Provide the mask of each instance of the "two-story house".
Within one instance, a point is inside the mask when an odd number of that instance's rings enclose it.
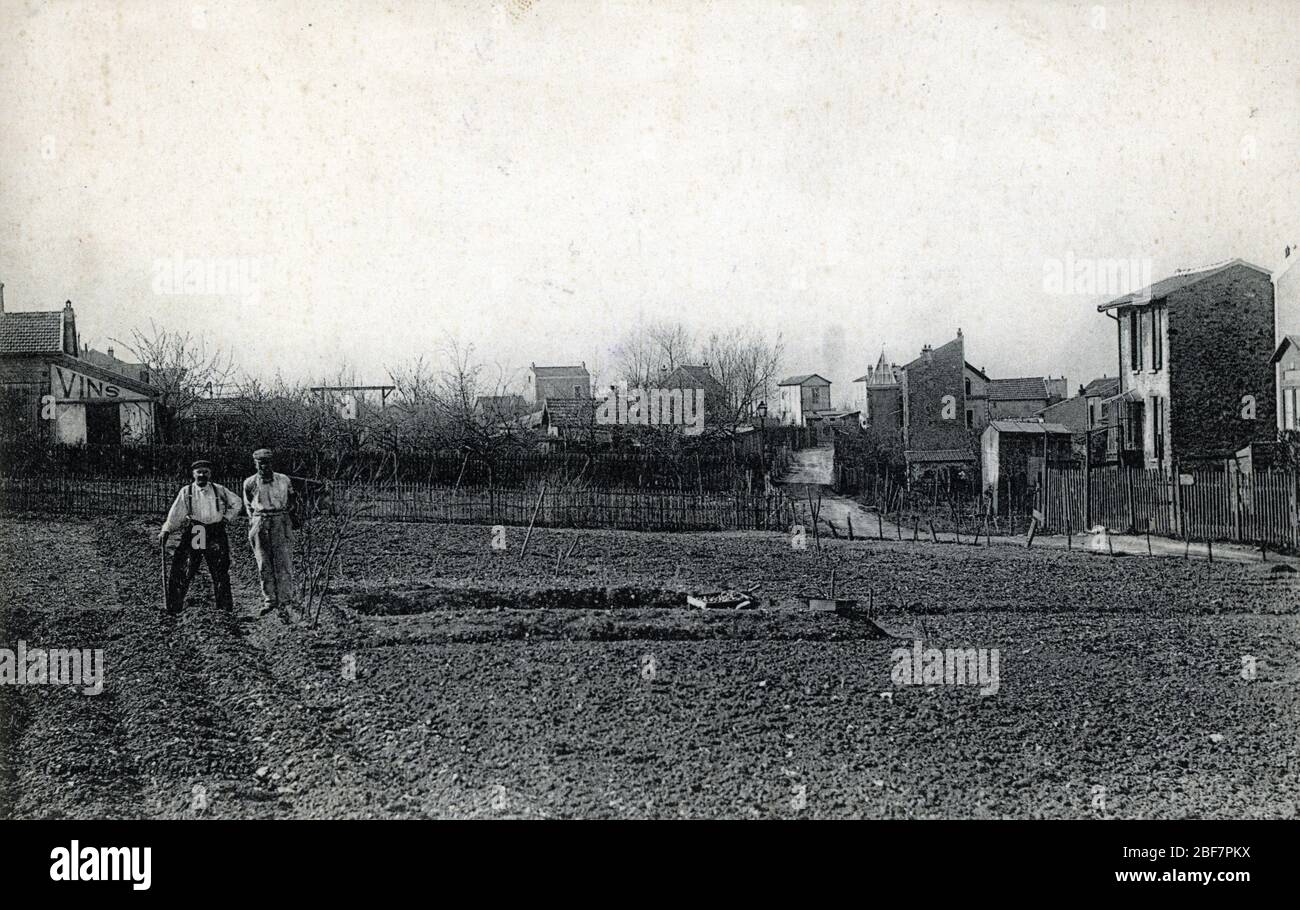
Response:
[[[584,364],[577,366],[539,366],[534,363],[530,365],[527,386],[532,395],[532,400],[528,403],[536,409],[543,408],[550,399],[592,399],[591,377]]]
[[[816,374],[803,374],[789,377],[778,383],[778,399],[777,418],[780,425],[805,426],[809,416],[816,412],[831,410],[830,387],[832,382]]]
[[[1122,462],[1138,466],[1169,469],[1180,460],[1229,457],[1247,445],[1271,439],[1274,433],[1273,344],[1274,322],[1274,292],[1270,272],[1239,259],[1209,267],[1176,274],[1139,291],[1100,305],[1097,309],[1115,321],[1119,364],[1119,391],[1108,404],[1118,405],[1117,455]]]

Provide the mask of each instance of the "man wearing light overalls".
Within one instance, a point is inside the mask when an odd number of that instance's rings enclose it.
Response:
[[[271,450],[263,448],[252,453],[257,472],[243,483],[243,498],[250,515],[249,539],[257,565],[263,598],[263,613],[269,613],[278,605],[288,606],[296,601],[292,563],[293,531],[291,513],[296,504],[294,492],[289,477],[272,471],[273,457]]]
[[[226,524],[242,513],[242,504],[235,494],[222,486],[211,482],[211,463],[205,460],[197,460],[191,466],[194,482],[180,490],[159,533],[159,540],[164,546],[170,533],[181,531],[181,539],[173,555],[166,597],[166,612],[174,615],[181,611],[189,585],[202,560],[207,562],[218,607],[233,612],[233,602],[229,576],[230,554]]]

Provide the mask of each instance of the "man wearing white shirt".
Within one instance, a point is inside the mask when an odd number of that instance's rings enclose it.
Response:
[[[218,607],[234,612],[229,576],[230,554],[226,523],[242,513],[242,504],[236,495],[220,485],[211,482],[211,463],[200,459],[192,464],[193,482],[180,490],[159,533],[159,543],[165,545],[168,536],[175,531],[182,532],[180,542],[173,555],[165,607],[170,615],[181,612],[188,588],[202,561],[206,561],[212,580]]]
[[[243,498],[250,516],[249,539],[257,564],[263,599],[263,614],[269,612],[279,605],[288,606],[296,601],[292,562],[294,534],[291,515],[296,505],[296,495],[288,476],[272,471],[273,453],[268,449],[259,449],[253,453],[256,473],[245,480],[243,487]]]

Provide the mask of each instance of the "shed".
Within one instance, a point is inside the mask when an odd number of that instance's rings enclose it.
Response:
[[[992,493],[994,512],[1000,514],[1039,487],[1046,462],[1072,459],[1072,434],[1068,427],[1058,423],[1048,423],[1035,420],[991,420],[981,436],[982,487]]]

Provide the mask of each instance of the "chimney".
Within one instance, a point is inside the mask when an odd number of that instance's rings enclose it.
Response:
[[[109,357],[114,357],[114,349],[112,346],[108,346],[106,352]]]
[[[4,314],[4,297],[3,293],[4,287],[4,283],[0,281],[0,314]]]
[[[932,362],[933,356],[932,348],[928,343],[922,347],[921,355],[926,362]]]
[[[63,352],[75,357],[79,356],[75,319],[75,314],[70,300],[67,300],[62,312]]]

